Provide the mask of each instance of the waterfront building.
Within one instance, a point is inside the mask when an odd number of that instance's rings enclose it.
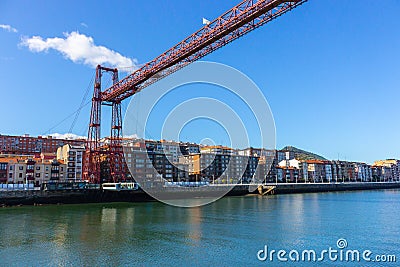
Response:
[[[377,168],[380,168],[384,177],[384,179],[392,179],[392,180],[396,181],[400,181],[400,160],[392,159],[388,159],[384,160],[379,160],[374,162],[373,166]],[[390,168],[391,176],[390,178],[387,176],[390,176],[386,173],[390,171],[387,170],[387,168]]]
[[[60,162],[55,158],[53,159],[33,159],[32,163],[34,162],[33,166],[34,170],[34,178],[32,180],[36,187],[46,182],[67,182],[65,174],[66,169],[66,165]],[[27,164],[27,168],[31,165]]]
[[[299,176],[299,170],[298,168],[290,167],[286,167],[284,170],[284,182],[298,182]]]
[[[276,178],[276,174],[277,156],[276,158],[277,150],[250,147],[245,149],[237,150],[236,154],[243,156],[254,157],[250,159],[253,161],[258,157],[258,161],[255,168],[256,172],[254,176],[253,176],[257,182],[275,182]],[[253,166],[254,168],[254,163]]]
[[[277,151],[275,151],[275,155],[271,158],[266,158],[266,160],[269,160],[267,167],[269,166],[269,170],[267,170],[266,182],[277,182],[278,177],[277,168],[278,164]]]
[[[187,148],[187,152],[186,149],[182,149],[182,147],[181,143],[174,141],[163,140],[159,141],[150,140],[146,140],[145,142],[146,148],[148,151],[152,151],[156,153],[163,153],[168,156],[168,160],[172,163],[177,163],[179,162],[179,158],[182,154],[182,150],[184,150],[185,154],[187,153],[188,154],[193,152],[194,151],[200,151],[193,145],[188,144]]]
[[[81,181],[83,176],[82,177],[83,169],[83,158],[85,150],[84,145],[78,146],[67,144],[57,149],[57,160],[61,160],[67,167],[66,171],[66,175],[65,179],[68,181]]]
[[[290,160],[295,158],[295,154],[294,151],[286,150],[278,150],[277,152],[277,156],[278,162],[281,162],[283,160]]]
[[[175,141],[173,141],[161,140],[162,150],[163,151],[159,151],[167,155],[169,155],[168,159],[173,163],[175,163],[179,162],[178,158],[181,154],[180,143]]]
[[[382,179],[382,167],[373,165],[372,167],[371,165],[372,177],[372,181],[377,182],[381,181]]]
[[[338,160],[334,160],[336,161],[331,161],[332,165],[332,178],[334,181],[343,182],[357,181],[356,175],[355,168],[355,163],[353,162],[344,161]]]
[[[276,166],[276,182],[283,182],[284,176],[284,170],[285,168],[280,166]]]
[[[299,178],[299,169],[294,167],[288,166],[279,166],[279,164],[276,168],[277,172],[277,178],[276,182],[280,182],[287,183],[292,182],[290,183],[298,182]]]
[[[393,180],[398,181],[400,181],[400,161],[398,160],[396,160],[396,163],[392,165],[392,172]]]
[[[238,155],[247,156],[262,157],[271,158],[271,159],[275,157],[276,155],[276,150],[260,148],[255,148],[251,147],[249,148],[236,150],[236,152]]]
[[[383,166],[381,167],[382,169],[382,173],[383,181],[391,181],[393,180],[392,173],[392,168],[387,166]]]
[[[279,163],[280,162],[284,160],[286,160],[286,156],[285,152],[281,151],[278,150],[276,153],[277,162]]]
[[[182,181],[187,182],[191,181],[189,179],[189,168],[188,164],[181,163],[177,162],[179,163],[174,163],[175,168],[172,169],[175,170],[177,179],[177,181]]]
[[[65,164],[61,164],[57,159],[53,159],[51,162],[50,177],[50,181],[65,181],[65,172],[64,174],[65,168]]]
[[[286,159],[281,161],[278,165],[282,168],[288,168],[289,172],[290,180],[295,179],[296,182],[308,182],[308,165],[307,161],[301,160],[300,160],[293,158],[294,159],[286,160]],[[293,171],[290,170],[290,168],[293,168]],[[287,173],[288,175],[288,171],[286,171]]]
[[[8,166],[8,162],[1,162],[0,160],[0,183],[6,183],[7,181],[7,174]]]
[[[308,163],[305,161],[301,161],[301,165],[299,165],[300,170],[299,171],[299,178],[300,178],[302,182],[309,182],[308,171]]]
[[[248,156],[247,159],[248,162],[244,173],[241,179],[242,183],[248,183],[258,181],[262,182],[264,180],[263,173],[261,172],[257,173],[258,166],[259,160],[260,158],[256,156]],[[247,158],[241,158],[240,156],[234,155],[233,158],[236,158],[245,161],[246,159]],[[235,170],[235,168],[236,170],[238,165],[234,164],[231,168]],[[233,179],[237,176],[232,175]],[[257,174],[262,176],[256,176]]]
[[[325,178],[326,180],[326,172],[325,161],[319,160],[307,160],[308,174],[308,180],[311,182],[320,182],[324,181]]]
[[[213,183],[248,183],[254,180],[256,175],[262,175],[257,177],[257,181],[264,180],[265,174],[265,169],[258,172],[257,171],[259,157],[239,155],[232,153],[232,149],[218,148],[208,148],[203,150],[198,154],[187,155],[180,158],[180,162],[187,165],[189,176],[192,181],[207,181]],[[209,151],[215,151],[220,153],[210,153]]]
[[[6,173],[3,169],[1,172],[3,179],[0,179],[0,183],[17,184],[27,184],[25,183],[34,184],[35,186],[39,186],[43,183],[51,181],[64,181],[65,174],[64,176],[65,165],[59,162],[55,159],[49,159],[34,157],[19,156],[15,156],[11,157],[0,158],[0,166],[6,166]]]
[[[205,150],[206,152],[202,151],[202,153],[188,155],[181,158],[181,163],[188,165],[189,176],[192,181],[207,181],[212,182],[227,183],[230,175],[237,175],[233,176],[238,178],[237,173],[230,173],[226,172],[227,169],[230,162],[232,162],[236,165],[234,171],[240,172],[245,170],[243,164],[239,165],[240,162],[233,159],[231,154],[223,154],[221,153],[217,154],[208,152],[210,150]]]
[[[200,153],[200,146],[198,144],[186,142],[187,143],[181,143],[179,144],[180,148],[181,155],[197,154]]]
[[[286,160],[287,159],[280,161],[278,165],[281,167],[293,167],[299,169],[300,169],[301,161],[300,161],[296,159]]]
[[[132,175],[133,179],[140,181],[144,181],[150,183],[154,181],[158,181],[161,182],[162,178],[168,181],[178,181],[178,177],[183,177],[185,180],[185,174],[182,174],[178,169],[178,164],[170,162],[168,158],[171,158],[171,154],[166,154],[157,150],[153,150],[146,148],[148,146],[147,142],[144,146],[135,144],[125,147],[124,152],[125,150],[126,163]]]
[[[225,146],[219,145],[215,145],[217,146],[204,146],[200,148],[200,153],[220,154],[228,155],[233,154],[237,154],[237,151],[231,148]]]
[[[258,160],[256,170],[256,172],[254,176],[256,182],[260,183],[261,182],[266,182],[267,176],[270,169],[271,165],[268,165],[267,160],[268,159],[264,156],[262,156],[258,158]]]
[[[325,161],[325,177],[323,177],[323,181],[324,180],[328,182],[332,182],[333,179],[332,166],[330,162],[331,161]]]
[[[355,165],[355,171],[357,179],[357,181],[363,181],[361,182],[371,181],[372,179],[372,177],[371,166],[365,163],[356,162]]]

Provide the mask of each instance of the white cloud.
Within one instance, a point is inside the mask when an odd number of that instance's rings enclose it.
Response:
[[[69,59],[75,63],[82,63],[95,68],[98,64],[111,67],[115,67],[123,69],[132,66],[137,70],[137,60],[122,56],[121,54],[103,46],[95,45],[93,38],[77,32],[72,32],[70,33],[64,33],[64,38],[57,37],[44,39],[39,36],[27,37],[23,37],[20,45],[28,47],[31,52],[46,52],[51,49],[55,50],[61,53],[65,58]]]
[[[82,22],[81,21],[80,25],[86,28],[88,28],[88,25],[86,23]]]
[[[124,135],[123,138],[128,139],[138,139],[140,138],[136,135],[138,134],[134,134],[130,135]]]
[[[52,136],[52,138],[59,139],[70,139],[68,140],[77,139],[84,139],[88,138],[84,136],[79,136],[75,134],[69,133],[62,134],[58,133],[52,133],[54,134],[50,134],[46,136]]]
[[[5,24],[0,24],[0,28],[9,31],[7,32],[12,32],[17,33],[18,31],[17,29],[12,27],[12,26]]]

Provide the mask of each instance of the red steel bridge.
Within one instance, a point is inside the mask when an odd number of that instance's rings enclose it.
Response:
[[[122,128],[121,101],[133,95],[148,86],[233,41],[266,23],[280,16],[302,4],[308,0],[244,0],[179,43],[121,80],[118,79],[118,70],[105,67],[99,65],[96,69],[96,74],[88,134],[88,140],[84,168],[84,179],[96,183],[100,183],[100,160],[102,153],[106,153],[110,166],[111,177],[116,182],[126,180],[126,168],[123,156],[122,145]],[[111,132],[109,148],[104,152],[100,145],[101,105],[109,105],[112,109]],[[113,85],[101,92],[101,80],[103,72],[108,72],[112,74]]]

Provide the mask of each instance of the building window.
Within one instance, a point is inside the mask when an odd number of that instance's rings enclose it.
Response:
[[[19,166],[19,170],[23,170],[23,166]]]
[[[37,165],[36,170],[40,170],[40,166],[38,166]]]
[[[36,173],[35,176],[36,178],[40,178],[40,173]]]
[[[22,173],[19,173],[19,178],[22,178]]]

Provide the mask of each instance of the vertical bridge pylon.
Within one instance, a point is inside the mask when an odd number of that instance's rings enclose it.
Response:
[[[101,183],[101,159],[106,156],[110,171],[109,175],[110,179],[109,180],[114,182],[126,180],[126,170],[123,153],[122,144],[122,122],[121,101],[117,100],[108,102],[103,102],[101,96],[102,80],[103,72],[108,72],[112,74],[113,85],[118,83],[118,70],[115,68],[109,68],[98,65],[96,68],[96,73],[92,103],[90,121],[89,125],[88,136],[85,158],[84,179],[96,183]],[[101,105],[112,106],[111,132],[109,144],[101,143]]]

